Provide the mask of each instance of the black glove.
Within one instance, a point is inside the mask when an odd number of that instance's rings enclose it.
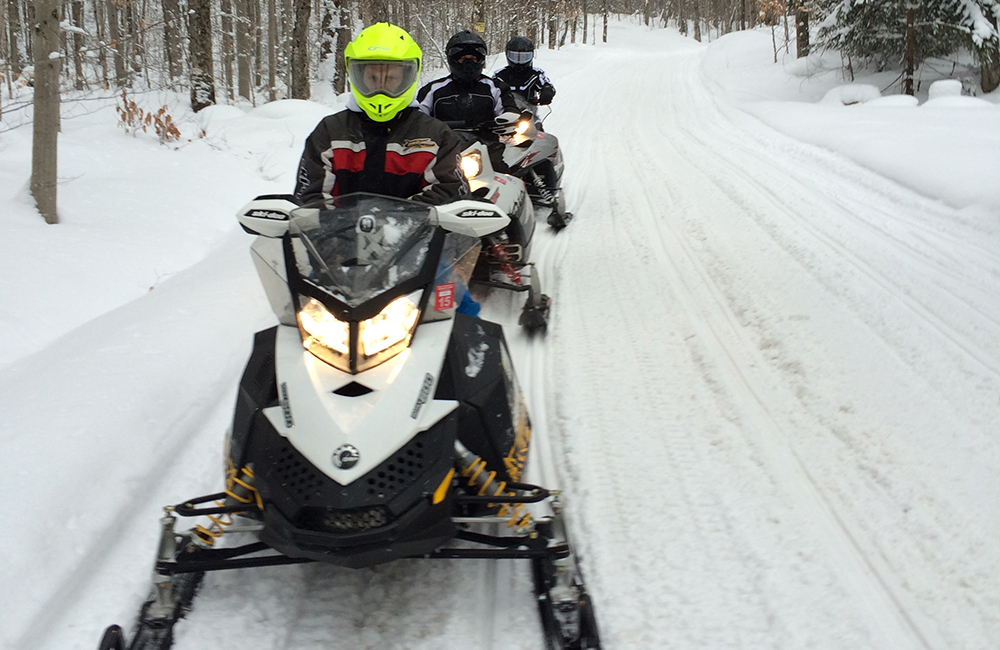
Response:
[[[547,105],[551,103],[555,94],[555,90],[553,86],[544,86],[537,91],[538,99],[536,103],[540,105]]]

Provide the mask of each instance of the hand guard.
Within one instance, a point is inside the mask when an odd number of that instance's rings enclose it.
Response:
[[[495,120],[496,126],[492,129],[494,133],[502,135],[509,135],[514,133],[518,122],[520,118],[520,114],[515,112],[507,111],[496,117]]]

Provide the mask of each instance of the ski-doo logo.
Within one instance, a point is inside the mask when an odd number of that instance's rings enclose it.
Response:
[[[280,404],[284,418],[285,426],[291,429],[294,425],[288,395],[287,383],[282,382],[280,388]]]
[[[374,217],[370,215],[361,216],[358,223],[358,231],[362,233],[371,233],[375,231],[376,225]]]
[[[254,209],[249,212],[247,216],[251,217],[278,220],[286,220],[287,216],[284,212],[261,209]]]
[[[422,406],[427,402],[434,379],[433,375],[426,373],[420,392],[411,414],[411,419],[417,419]]]
[[[332,462],[337,468],[346,470],[355,466],[359,461],[360,457],[360,453],[357,448],[349,444],[344,444],[337,448],[332,455]]]
[[[480,217],[488,217],[495,216],[494,212],[487,210],[479,210],[471,209],[469,210],[465,210],[458,214],[458,216],[463,218]]]

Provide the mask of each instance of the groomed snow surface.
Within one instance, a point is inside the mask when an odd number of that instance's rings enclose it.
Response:
[[[609,43],[538,51],[538,61],[559,88],[546,128],[559,137],[568,163],[564,182],[576,220],[557,236],[540,227],[533,254],[553,303],[548,336],[530,341],[516,326],[518,301],[499,294],[484,296],[483,316],[503,322],[536,426],[531,463],[563,491],[607,649],[684,649],[991,650],[1000,643],[1000,96],[961,97],[947,84],[909,99],[889,96],[882,79],[858,79],[850,89],[826,57],[772,59],[770,31],[750,32],[699,44],[672,31],[621,22],[610,29]],[[0,446],[0,647],[35,650],[93,649],[107,623],[131,624],[148,588],[161,506],[221,489],[223,440],[253,333],[274,323],[234,212],[256,194],[290,191],[304,137],[339,102],[320,86],[313,101],[186,111],[183,96],[137,95],[148,109],[167,104],[185,135],[180,143],[163,147],[149,134],[126,135],[116,124],[114,101],[66,101],[60,147],[59,226],[45,226],[25,190],[30,174],[30,116],[5,112],[0,139]],[[176,649],[542,649],[527,567],[522,564],[408,560],[360,572],[312,564],[209,575],[192,614],[177,627]]]

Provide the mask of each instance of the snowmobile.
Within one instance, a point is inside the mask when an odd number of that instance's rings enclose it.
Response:
[[[596,619],[566,527],[560,492],[524,482],[533,428],[501,326],[461,313],[461,296],[478,263],[484,238],[509,226],[510,217],[494,203],[470,199],[436,207],[361,192],[298,208],[288,197],[265,196],[248,203],[237,216],[245,230],[257,236],[250,251],[278,324],[257,334],[239,386],[232,426],[226,438],[225,490],[165,508],[150,593],[129,636],[117,624],[106,629],[99,650],[162,650],[171,646],[175,624],[190,610],[205,571],[317,562],[362,569],[402,558],[522,559],[529,562],[546,646],[551,650],[601,648]],[[193,526],[178,530],[178,518],[193,518]]]
[[[532,109],[520,95],[513,94],[522,115],[512,130],[507,125],[499,126],[493,123],[471,124],[461,121],[445,121],[448,125],[467,141],[474,141],[491,133],[498,135],[503,148],[501,159],[508,168],[508,174],[521,180],[534,209],[556,230],[563,229],[574,216],[566,211],[564,194],[560,184],[564,168],[563,157],[556,137],[539,129]]]
[[[544,132],[539,128],[540,122],[531,107],[521,95],[514,93],[515,97],[523,113],[513,133],[502,138],[505,145],[503,159],[510,169],[511,174],[523,180],[534,206],[540,213],[544,213],[547,223],[556,230],[564,228],[573,217],[572,213],[566,211],[565,198],[561,183],[564,166],[563,157],[556,137],[550,133]]]
[[[484,237],[484,245],[470,281],[474,285],[528,293],[518,322],[530,333],[545,330],[551,301],[541,290],[538,270],[530,261],[530,246],[535,227],[534,209],[527,190],[521,179],[494,171],[485,144],[474,140],[461,154],[461,168],[469,182],[473,196],[489,201],[502,209],[511,218],[508,227]]]

